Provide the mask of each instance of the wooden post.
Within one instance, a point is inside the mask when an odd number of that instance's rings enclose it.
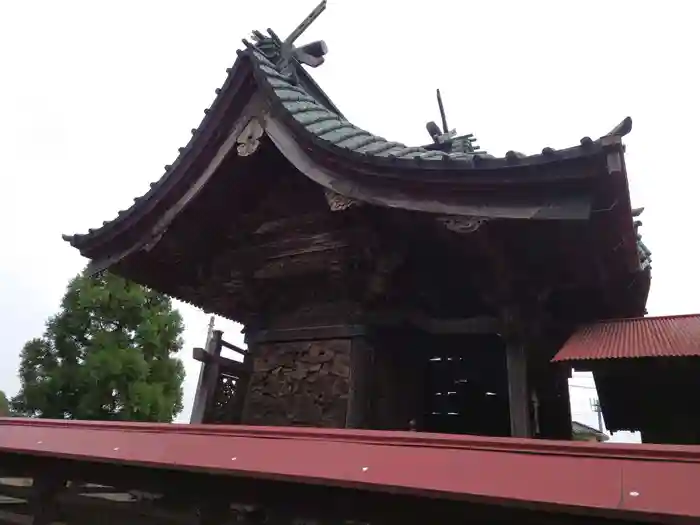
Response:
[[[532,379],[535,383],[534,388],[538,390],[539,410],[539,437],[546,439],[571,440],[571,431],[572,433],[570,403],[568,388],[569,371],[563,367],[556,366],[545,361],[535,368],[535,373]]]
[[[197,525],[221,525],[230,521],[231,513],[229,504],[225,501],[211,501],[207,500],[199,505],[198,514]]]
[[[33,477],[32,495],[29,499],[33,518],[31,522],[34,525],[49,525],[57,520],[58,516],[58,509],[56,497],[66,487],[66,480],[54,473],[44,473]]]
[[[235,392],[232,402],[231,411],[231,418],[230,423],[235,424],[240,424],[242,420],[244,407],[245,407],[245,400],[250,383],[251,375],[253,364],[252,356],[248,351],[244,356],[243,362],[240,366],[246,371],[243,373],[238,373],[236,381]]]
[[[527,359],[524,345],[509,343],[506,349],[509,401],[511,436],[516,437],[531,437],[532,433],[530,411],[530,398],[527,373]]]
[[[214,358],[202,363],[190,420],[190,424],[198,424],[206,422],[207,412],[213,402],[213,398],[217,387],[220,371],[220,365],[217,359],[220,357],[221,349],[222,332],[219,330],[213,330],[208,340],[205,352]]]
[[[350,365],[350,376],[348,402],[346,416],[346,428],[370,428],[371,394],[369,390],[371,385],[372,361],[372,349],[365,337],[360,336],[353,339],[351,344]]]

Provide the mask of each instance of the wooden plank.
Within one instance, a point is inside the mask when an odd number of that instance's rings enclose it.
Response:
[[[530,400],[527,373],[527,360],[524,346],[517,344],[510,344],[506,347],[509,402],[511,436],[516,437],[531,437],[532,433],[530,413]]]
[[[236,345],[232,343],[222,340],[221,342],[222,346],[229,349],[241,354],[246,354],[248,350],[239,347]]]
[[[359,232],[343,232],[343,238],[339,238],[340,232],[333,231],[298,235],[291,234],[288,238],[277,239],[263,244],[253,245],[249,244],[242,248],[228,251],[226,255],[230,260],[240,260],[252,258],[258,260],[270,260],[283,259],[305,254],[335,250],[347,247],[349,243],[346,237],[359,236]]]
[[[0,496],[18,499],[27,499],[31,497],[33,490],[31,486],[21,486],[5,484],[0,484]]]
[[[219,371],[236,375],[248,373],[249,369],[243,363],[218,355],[211,355],[201,348],[193,348],[193,359],[202,363],[205,365],[215,365],[219,367]]]

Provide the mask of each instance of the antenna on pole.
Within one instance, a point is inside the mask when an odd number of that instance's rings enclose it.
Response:
[[[591,398],[590,401],[591,410],[597,414],[598,422],[598,429],[600,432],[604,432],[603,418],[602,415],[602,409],[598,398]]]

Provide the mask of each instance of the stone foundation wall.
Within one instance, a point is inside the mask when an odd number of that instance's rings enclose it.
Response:
[[[350,380],[350,361],[351,339],[333,339],[332,340],[258,343],[250,349],[253,362],[253,370],[246,398],[242,424],[281,426],[305,426],[345,428]]]

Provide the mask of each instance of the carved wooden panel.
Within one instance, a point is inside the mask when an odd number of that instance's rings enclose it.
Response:
[[[333,340],[265,343],[258,344],[252,349],[253,369],[242,422],[246,424],[275,425],[293,425],[341,428],[345,426],[350,378],[350,339],[332,339]]]

